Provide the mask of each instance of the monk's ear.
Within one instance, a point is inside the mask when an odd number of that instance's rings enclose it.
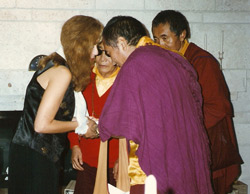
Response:
[[[119,37],[117,40],[117,44],[118,48],[122,51],[126,51],[128,46],[127,41],[124,37]]]
[[[181,42],[183,42],[185,40],[186,36],[186,30],[183,30],[179,37]]]

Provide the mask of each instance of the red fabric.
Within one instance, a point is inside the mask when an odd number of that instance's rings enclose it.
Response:
[[[78,171],[76,179],[76,182],[74,194],[93,194],[94,190],[95,182],[96,178],[96,174],[97,168],[93,167],[91,167],[85,163],[83,163],[83,166],[84,170],[82,171]],[[110,185],[116,186],[116,181],[114,178],[113,170],[114,169],[110,168],[108,170],[108,183],[112,184]]]
[[[87,139],[80,137],[80,140],[78,135],[73,132],[72,132],[68,134],[68,138],[70,142],[70,146],[71,148],[76,145],[79,145],[81,149],[83,157],[83,161],[92,167],[97,167],[100,142],[100,138],[96,139]],[[98,95],[97,90],[95,84],[94,86],[94,110],[96,114],[94,117],[99,118],[100,115],[103,107],[108,96],[109,92],[111,88],[100,97]],[[117,139],[112,139],[110,140],[109,141],[109,168],[113,168],[114,164],[118,157],[119,147],[119,140]],[[88,87],[84,90],[83,94],[85,98],[87,105],[88,111],[90,116],[92,116],[92,83],[88,85]],[[94,81],[94,74],[93,74],[92,77]]]
[[[216,194],[220,193],[221,194],[230,191],[232,183],[239,177],[240,173],[240,164],[243,163],[238,151],[237,142],[232,122],[233,113],[229,95],[229,91],[227,86],[222,72],[219,67],[219,64],[215,58],[211,54],[192,43],[190,43],[184,55],[187,59],[194,67],[198,74],[198,80],[202,88],[203,102],[204,121],[210,140],[217,138],[217,142],[219,142],[218,137],[218,132],[222,130],[228,134],[228,140],[231,146],[234,146],[235,153],[234,154],[238,155],[238,159],[235,159],[234,165],[226,166],[223,168],[213,171],[213,180],[215,192]],[[211,142],[212,151],[212,155],[215,150],[223,155],[221,144],[215,145]]]
[[[130,190],[130,194],[144,194],[145,191],[144,187],[145,189],[145,185],[143,184],[139,184],[131,186]],[[160,194],[159,190],[158,192],[157,190],[157,194]],[[168,193],[171,194],[171,192]]]

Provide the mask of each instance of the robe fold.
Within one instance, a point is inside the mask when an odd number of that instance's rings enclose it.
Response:
[[[104,141],[113,136],[123,136],[128,140],[132,140],[139,145],[136,155],[138,156],[140,166],[147,175],[153,174],[156,178],[157,182],[157,189],[162,193],[209,194],[213,193],[211,184],[210,169],[210,154],[208,138],[203,123],[201,90],[198,82],[196,73],[192,66],[179,54],[166,50],[157,46],[148,45],[139,47],[131,54],[123,65],[110,92],[102,112],[99,122],[99,128],[101,140]]]
[[[229,90],[222,72],[219,67],[219,63],[211,54],[192,43],[185,42],[186,50],[182,52],[189,62],[190,62],[197,72],[200,84],[202,89],[203,103],[204,121],[211,144],[212,156],[212,163],[213,179],[214,189],[216,194],[222,194],[231,192],[233,182],[240,176],[241,170],[240,164],[244,163],[239,153],[232,117],[233,117],[233,113]]]

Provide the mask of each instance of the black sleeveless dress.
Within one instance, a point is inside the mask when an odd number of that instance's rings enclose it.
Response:
[[[34,131],[34,122],[40,102],[45,91],[37,81],[37,77],[50,68],[54,66],[53,62],[51,60],[44,69],[36,71],[27,87],[23,111],[22,115],[18,124],[17,129],[12,141],[10,149],[9,174],[9,194],[58,194],[59,176],[59,160],[64,149],[67,144],[67,133],[47,134],[41,134]],[[70,84],[65,94],[61,104],[55,117],[56,120],[65,121],[71,121],[73,117],[75,102],[72,84]],[[65,66],[67,64],[61,64]]]

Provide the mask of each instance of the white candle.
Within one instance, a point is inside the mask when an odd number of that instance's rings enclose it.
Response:
[[[207,34],[205,34],[204,37],[204,49],[207,50]]]
[[[157,186],[156,177],[155,179],[154,175],[150,175],[146,178],[145,183],[145,189],[144,194],[157,194]]]
[[[222,29],[221,36],[222,36],[221,39],[221,52],[223,52],[224,40],[224,31]]]

